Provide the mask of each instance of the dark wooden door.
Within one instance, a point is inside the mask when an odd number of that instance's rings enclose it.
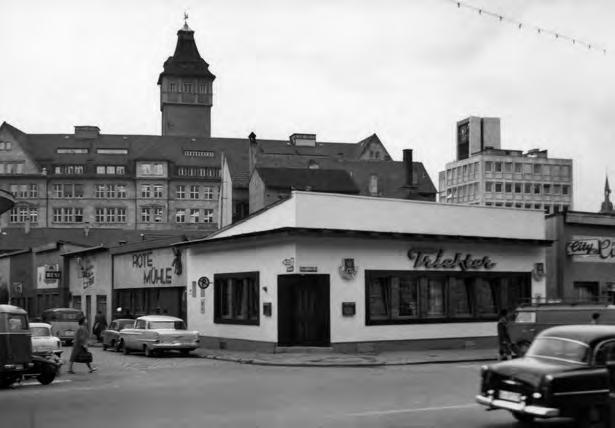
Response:
[[[329,275],[279,275],[278,280],[278,343],[282,346],[329,346],[330,342]]]

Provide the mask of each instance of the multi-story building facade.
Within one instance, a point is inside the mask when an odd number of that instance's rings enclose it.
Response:
[[[542,209],[547,214],[572,209],[573,199],[573,167],[571,159],[548,158],[548,151],[535,149],[524,153],[520,150],[508,150],[500,148],[499,119],[471,117],[457,123],[457,159],[446,164],[446,170],[439,173],[439,202],[528,209]]]

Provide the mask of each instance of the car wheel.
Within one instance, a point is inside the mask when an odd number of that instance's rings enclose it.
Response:
[[[128,349],[123,341],[122,340],[119,344],[119,347],[124,355],[128,355],[129,354],[129,350]]]
[[[37,379],[41,384],[46,385],[50,384],[55,379],[56,375],[56,371],[54,367],[48,364],[47,364],[42,367],[41,375],[40,373],[37,377]]]
[[[592,406],[587,408],[580,410],[577,414],[575,418],[575,426],[578,428],[591,428],[597,426],[603,426],[599,423],[608,419],[608,407],[604,406]]]
[[[18,379],[11,377],[0,377],[0,388],[3,389],[8,388]]]
[[[144,346],[144,353],[146,357],[150,358],[155,356],[155,351],[147,346]]]
[[[525,424],[529,424],[533,422],[534,421],[534,417],[535,416],[524,413],[518,412],[512,412],[514,418],[518,421]]]

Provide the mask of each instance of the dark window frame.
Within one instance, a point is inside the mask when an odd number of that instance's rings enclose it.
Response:
[[[260,273],[257,271],[250,271],[248,272],[224,273],[214,274],[214,323],[217,324],[256,325],[260,325]],[[234,313],[231,318],[222,317],[222,305],[224,296],[221,290],[223,283],[228,280],[242,280],[244,279],[251,279],[253,288],[252,292],[247,294],[248,319],[235,318]],[[231,312],[235,313],[235,307],[231,301]],[[251,319],[250,307],[254,310],[253,314],[255,317]],[[255,300],[250,302],[250,298]]]
[[[492,272],[430,271],[386,270],[365,270],[364,294],[365,302],[365,325],[431,324],[436,323],[466,323],[496,321],[499,310],[504,308],[511,310],[531,297],[531,272]],[[419,318],[392,319],[371,319],[370,308],[370,283],[373,278],[378,278],[383,276],[390,277],[397,276],[412,280],[416,279],[419,283],[418,298]],[[473,313],[469,316],[452,316],[450,293],[452,279],[470,279],[478,278],[486,281],[491,289],[493,280],[498,281],[492,290],[496,292],[490,296],[494,301],[494,309],[492,313],[481,314],[478,310],[480,306],[478,296],[474,289],[478,288],[476,280],[472,286],[472,293],[469,297],[469,304]],[[426,284],[428,279],[444,281],[444,292],[442,297],[444,308],[444,315],[440,317],[429,317],[424,315],[425,310]],[[513,302],[507,287],[511,287],[511,283],[515,283],[519,293],[525,296],[518,298],[518,302]],[[394,308],[391,306],[391,314]]]

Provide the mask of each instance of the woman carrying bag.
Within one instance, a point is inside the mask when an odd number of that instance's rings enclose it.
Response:
[[[74,374],[73,367],[73,362],[84,363],[88,366],[90,374],[96,370],[96,368],[92,367],[90,363],[92,362],[92,355],[87,348],[87,343],[89,336],[88,330],[85,326],[85,318],[81,318],[79,321],[79,327],[75,335],[73,343],[73,348],[70,357],[69,367],[67,372],[73,374]]]

